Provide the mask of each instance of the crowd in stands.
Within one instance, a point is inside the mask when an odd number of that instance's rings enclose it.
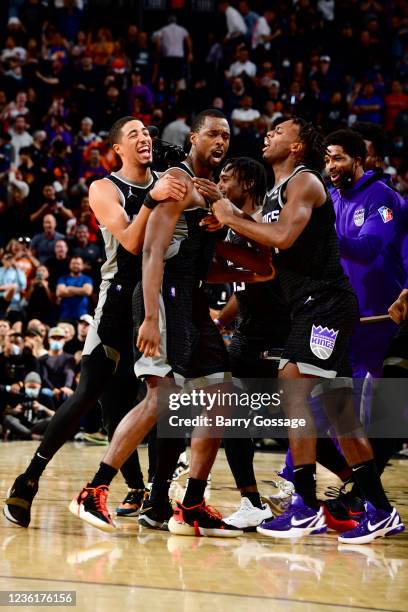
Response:
[[[42,403],[31,425],[23,422],[21,436],[30,438],[40,435],[52,412],[72,392],[78,372],[78,362],[96,300],[104,252],[98,227],[87,198],[89,183],[116,169],[118,161],[108,142],[108,130],[116,119],[129,114],[156,128],[162,139],[186,147],[193,114],[209,106],[224,110],[233,131],[229,156],[246,155],[261,160],[263,138],[277,118],[299,115],[319,125],[327,133],[363,120],[382,125],[387,135],[386,161],[395,189],[408,195],[408,4],[403,0],[278,0],[226,2],[176,3],[183,11],[152,11],[142,28],[134,2],[125,20],[110,27],[109,11],[102,15],[94,2],[83,0],[9,0],[4,22],[0,24],[0,372],[1,392],[45,392],[52,401]]]

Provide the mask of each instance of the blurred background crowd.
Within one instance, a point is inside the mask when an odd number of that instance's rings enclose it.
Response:
[[[161,139],[186,148],[191,121],[195,114],[210,105],[224,111],[233,129],[229,156],[246,155],[260,160],[264,136],[278,118],[299,115],[319,125],[325,133],[361,122],[370,122],[382,128],[376,147],[395,189],[408,196],[408,3],[403,0],[281,0],[222,2],[207,0],[117,0],[1,0],[0,15],[0,394],[14,392],[18,400],[16,418],[23,426],[13,434],[30,439],[40,436],[53,411],[74,390],[78,375],[78,363],[97,296],[100,266],[104,256],[100,233],[88,201],[88,184],[117,168],[117,160],[107,140],[109,128],[118,117],[129,114],[156,128]],[[21,392],[30,408],[22,407]],[[26,422],[20,416],[31,410]]]

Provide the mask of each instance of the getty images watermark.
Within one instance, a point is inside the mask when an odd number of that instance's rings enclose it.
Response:
[[[194,389],[190,392],[170,393],[168,400],[169,411],[176,412],[186,409],[190,409],[190,414],[170,414],[167,420],[170,427],[179,428],[203,427],[207,428],[216,427],[239,429],[262,428],[290,428],[294,429],[306,427],[306,420],[302,418],[289,418],[282,416],[272,416],[264,412],[269,411],[280,411],[281,405],[281,392],[277,391],[272,393],[263,392],[256,392],[250,393],[242,391],[227,392],[219,390],[210,392],[203,389]],[[194,415],[198,408],[200,413]],[[222,414],[212,414],[217,411]],[[246,416],[240,416],[241,412]],[[236,415],[237,409],[240,414]],[[226,413],[221,412],[226,409]]]

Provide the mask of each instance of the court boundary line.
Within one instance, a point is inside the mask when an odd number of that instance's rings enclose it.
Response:
[[[359,605],[333,603],[327,602],[320,602],[312,600],[298,600],[290,598],[280,597],[271,597],[267,595],[254,595],[193,589],[181,589],[173,587],[154,586],[120,583],[105,583],[90,581],[49,578],[41,578],[22,576],[0,575],[0,579],[8,579],[25,580],[74,584],[124,588],[136,588],[146,590],[166,591],[181,594],[185,593],[209,595],[217,595],[229,597],[247,598],[261,600],[265,599],[271,601],[301,604],[310,604],[320,606],[331,606],[338,608],[362,610],[366,610],[372,612],[401,612],[401,610],[386,608],[376,608]]]

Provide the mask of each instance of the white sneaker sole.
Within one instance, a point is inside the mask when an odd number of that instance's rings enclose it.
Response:
[[[7,503],[5,503],[3,507],[3,514],[7,520],[14,524],[15,525],[24,529],[26,529],[26,527],[25,527],[16,521],[12,515],[10,514]],[[10,496],[11,490],[11,487],[9,487],[6,498],[7,500]]]
[[[375,539],[381,537],[385,537],[389,533],[403,526],[403,522],[398,524],[393,526],[389,526],[379,530],[366,535],[354,538],[347,538],[340,536],[338,537],[338,541],[342,543],[349,544],[365,544],[371,542]],[[404,531],[401,528],[400,532]]]
[[[327,528],[325,525],[320,527],[302,528],[292,528],[287,531],[274,531],[257,526],[257,532],[261,534],[269,537],[273,537],[283,539],[297,538],[310,535],[318,535],[327,532]],[[319,533],[313,533],[317,531]]]
[[[169,532],[175,535],[192,536],[220,537],[227,538],[238,537],[244,535],[242,530],[211,529],[199,527],[197,530],[192,526],[186,523],[180,523],[171,517],[168,524]]]
[[[99,519],[93,515],[89,513],[84,510],[83,504],[78,504],[77,500],[75,497],[71,502],[69,506],[69,511],[78,518],[99,529],[105,532],[112,532],[116,530],[116,526],[113,522],[113,525],[104,522]]]

